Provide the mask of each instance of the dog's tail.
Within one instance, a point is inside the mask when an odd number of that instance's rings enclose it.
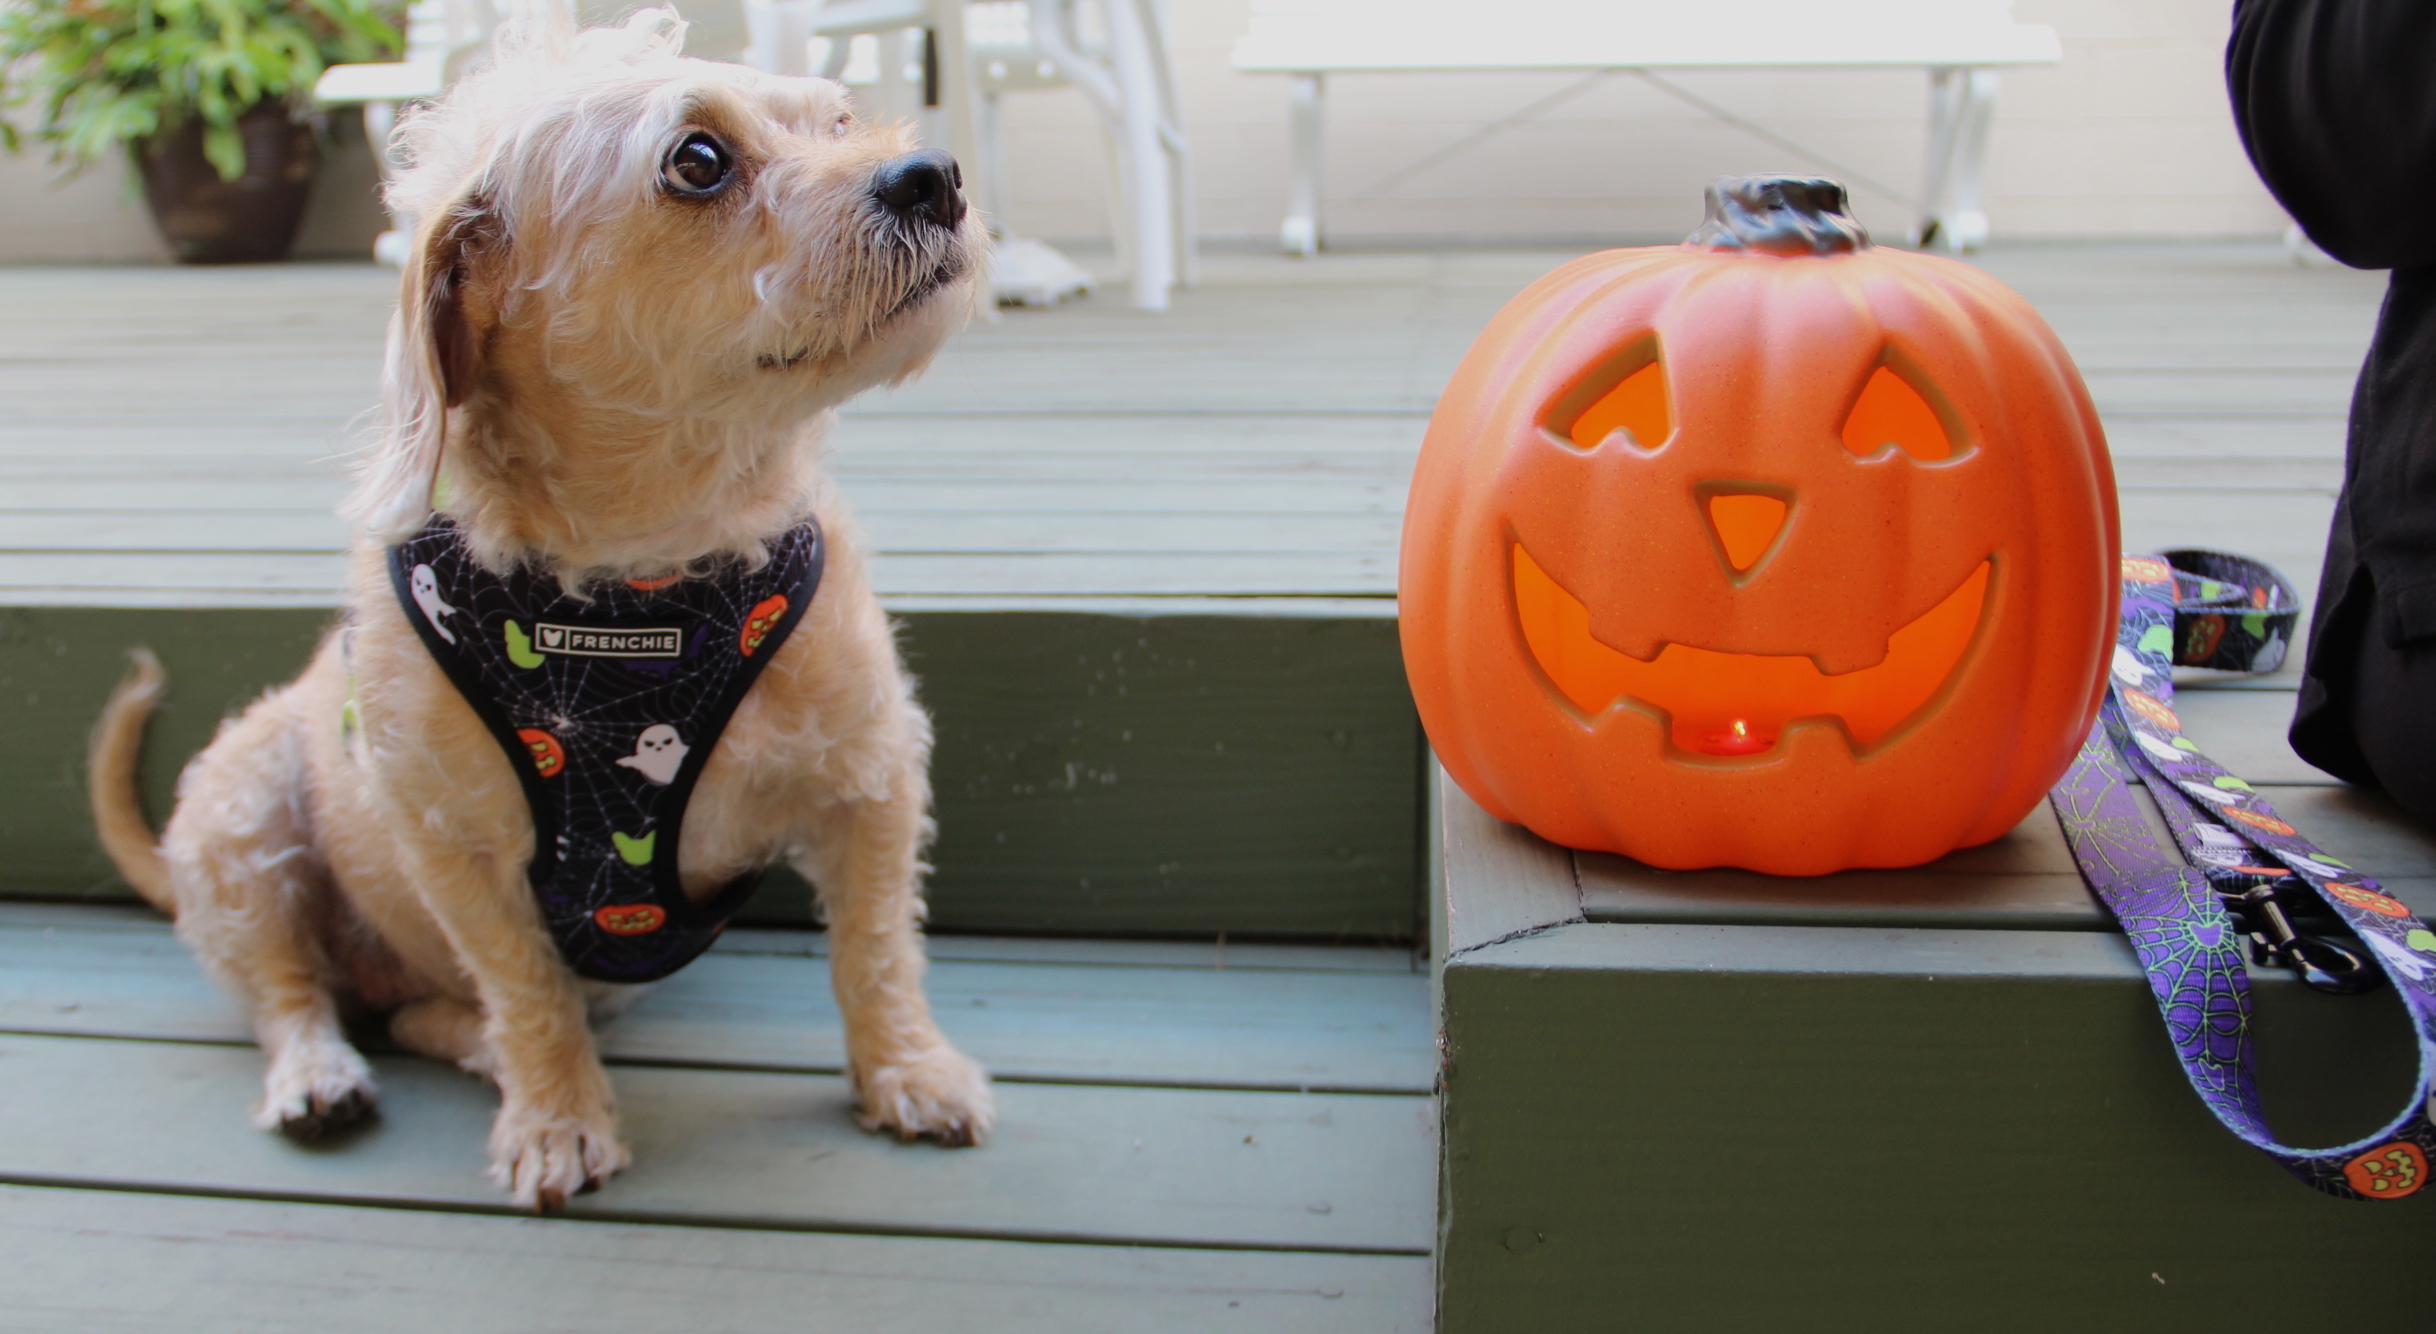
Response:
[[[140,804],[136,778],[145,725],[164,692],[167,679],[159,660],[146,648],[131,649],[132,670],[112,693],[93,732],[88,754],[88,785],[92,813],[102,846],[121,874],[153,907],[175,916],[175,904],[166,862]]]

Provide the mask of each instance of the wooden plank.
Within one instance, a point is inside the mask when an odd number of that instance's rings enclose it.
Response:
[[[832,1077],[621,1066],[611,1070],[635,1166],[597,1193],[569,1202],[569,1216],[626,1221],[1015,1239],[1427,1255],[1434,1231],[1434,1119],[1428,1097],[1235,1092],[1006,1083],[998,1086],[1000,1125],[990,1145],[970,1152],[904,1144],[854,1128],[846,1082]],[[247,1127],[246,1107],[259,1096],[260,1056],[243,1048],[0,1034],[12,1095],[0,1105],[0,1181],[498,1211],[502,1197],[481,1173],[495,1096],[486,1084],[419,1058],[376,1059],[385,1110],[379,1123],[335,1147],[309,1149]]]
[[[2293,713],[2296,694],[2290,690],[2186,689],[2177,691],[2173,704],[2187,735],[2203,752],[2233,773],[2254,783],[2333,786],[2341,781],[2305,762],[2292,750],[2286,735]],[[2279,674],[2279,679],[2290,680],[2289,674]]]
[[[997,552],[982,554],[880,553],[872,563],[873,583],[883,597],[940,595],[1047,596],[1393,596],[1396,558],[1391,550],[1223,552],[1186,554]],[[336,606],[345,583],[344,561],[336,554],[185,552],[0,552],[0,607],[59,606],[251,607],[276,598],[279,605]]]
[[[0,1269],[0,1306],[11,1329],[30,1334],[179,1330],[187,1334],[317,1334],[332,1329],[391,1334],[579,1329],[599,1334],[654,1334],[673,1329],[851,1328],[876,1334],[930,1334],[951,1329],[1080,1334],[1234,1326],[1315,1334],[1423,1334],[1431,1328],[1428,1262],[1420,1257],[1197,1250],[810,1234],[491,1217],[0,1185],[0,1231],[13,1262]]]
[[[1014,513],[991,511],[870,510],[861,516],[874,546],[890,565],[910,553],[968,553],[1032,557],[1048,553],[1166,555],[1185,553],[1374,553],[1394,547],[1401,515],[1348,509],[1331,512],[1275,513],[1205,509],[1116,513],[1072,507]],[[335,515],[305,511],[159,511],[77,510],[34,512],[0,510],[0,551],[71,553],[306,552],[344,553],[351,540]]]
[[[926,941],[931,959],[1062,966],[1216,970],[1417,974],[1427,971],[1412,947],[1286,944],[1219,940],[1088,939],[1033,937],[999,937],[932,933]],[[714,951],[799,957],[826,957],[829,937],[821,931],[746,928],[728,930],[713,946]]]
[[[2161,468],[2219,462],[2237,465],[2248,463],[2273,465],[2288,461],[2339,464],[2344,454],[2345,422],[2340,416],[2237,419],[2202,416],[2118,416],[2104,422],[2109,445],[2118,467],[2129,473],[2131,466],[2154,463]]]
[[[1775,877],[1742,870],[1666,871],[1608,854],[1576,853],[1583,911],[1593,922],[1950,927],[2015,930],[2113,930],[2112,920],[2087,892],[2053,812],[2043,803],[2011,833],[1991,843],[1958,851],[1925,866],[1892,870],[1853,870],[1812,878]]]
[[[2007,837],[1915,868],[1847,871],[1816,878],[1773,877],[1729,868],[1675,873],[1607,854],[1575,853],[1583,911],[1592,922],[1685,924],[1945,927],[1987,930],[2118,931],[2114,921],[2087,891],[2051,809],[2043,804]],[[2436,842],[2382,795],[2347,787],[2259,785],[2261,793],[2314,842],[2374,877],[2423,914],[2436,914]]]
[[[1417,933],[1419,745],[1392,621],[1376,618],[982,612],[909,614],[901,641],[937,727],[932,774],[941,830],[930,887],[933,924],[946,930],[1407,940]],[[158,612],[0,608],[0,694],[12,763],[0,767],[0,844],[11,851],[7,894],[123,894],[91,839],[80,779],[85,735],[131,644],[150,643],[170,668],[173,692],[151,735],[145,772],[153,816],[164,817],[176,771],[231,710],[299,668],[325,617],[304,611]],[[810,891],[789,873],[772,876],[749,920],[808,926]]]
[[[1287,944],[1218,940],[1089,939],[938,934],[928,935],[925,948],[930,959],[1059,966],[1416,974],[1427,970],[1411,947]],[[0,927],[158,933],[166,928],[165,918],[140,904],[122,903],[12,901],[0,897]],[[817,930],[732,927],[711,945],[712,952],[807,958],[828,955],[828,935]]]
[[[1448,1069],[1440,1326],[1445,1332],[1610,1329],[1619,1310],[1650,1328],[1883,1328],[2028,1330],[2308,1322],[2324,1303],[2308,1284],[2260,1284],[2259,1275],[2414,1262],[2436,1238],[2436,1214],[2334,1203],[2302,1187],[2214,1123],[2182,1079],[2144,980],[2119,937],[2091,932],[1580,925],[1493,945],[1450,963],[1444,977]],[[2308,1143],[2334,1143],[2368,1131],[2408,1101],[2412,1050],[2398,1006],[2317,997],[2278,976],[2261,976],[2261,1081],[2277,1128]],[[2418,1297],[2395,1284],[2346,1297],[2355,1318],[2410,1320]]]
[[[1443,936],[1436,956],[1443,960],[1503,939],[1582,919],[1584,908],[1568,852],[1515,825],[1498,820],[1480,807],[1435,763],[1430,768],[1439,793],[1439,837],[1443,870],[1440,889]],[[1462,885],[1461,895],[1446,893],[1446,886]]]
[[[2280,814],[2325,851],[2369,875],[2398,882],[2436,876],[2436,838],[2381,792],[2344,785],[2289,787],[2262,785],[2258,788]],[[2418,905],[2421,913],[2429,913],[2431,905]]]
[[[2202,502],[2167,493],[2133,492],[2121,496],[2124,550],[2142,552],[2182,546],[2233,547],[2279,566],[2301,589],[2314,593],[2316,569],[2321,560],[2335,498],[2326,492],[2253,492],[2213,494]]]
[[[1000,1079],[1224,1088],[1429,1093],[1434,1073],[1433,1035],[1422,974],[1368,969],[1252,969],[934,957],[927,985],[932,1006],[952,1038]],[[252,1044],[244,1013],[209,984],[162,921],[92,927],[73,923],[95,909],[54,912],[54,925],[0,926],[0,1032]],[[603,1055],[615,1062],[836,1074],[844,1069],[843,1036],[824,956],[719,950],[650,990],[600,1033]],[[1068,942],[1056,952],[1068,958],[1138,958],[1121,942]]]

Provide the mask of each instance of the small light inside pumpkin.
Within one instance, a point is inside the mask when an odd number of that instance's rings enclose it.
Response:
[[[1727,730],[1706,735],[1702,739],[1700,748],[1703,753],[1722,756],[1738,756],[1762,753],[1774,747],[1777,739],[1774,735],[1764,735],[1754,732],[1745,719],[1737,718],[1732,720]]]

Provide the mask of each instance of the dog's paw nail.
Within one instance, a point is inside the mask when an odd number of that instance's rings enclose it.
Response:
[[[558,1213],[571,1197],[592,1192],[631,1160],[617,1139],[614,1119],[604,1110],[572,1115],[554,1115],[519,1106],[503,1107],[493,1131],[491,1178],[508,1189],[513,1203],[540,1213]]]
[[[940,1047],[911,1061],[875,1068],[861,1079],[859,1123],[867,1130],[888,1130],[901,1142],[927,1138],[947,1147],[968,1147],[985,1140],[995,1121],[994,1099],[985,1071],[975,1062],[950,1048]]]
[[[347,1130],[378,1117],[377,1101],[367,1089],[353,1088],[331,1098],[317,1093],[311,1096],[302,1110],[282,1113],[278,1129],[288,1137],[302,1141],[310,1141]]]
[[[293,1051],[276,1060],[265,1078],[265,1100],[255,1117],[255,1124],[303,1142],[319,1139],[368,1121],[377,1115],[376,1093],[369,1067],[354,1049],[333,1043],[314,1050]]]

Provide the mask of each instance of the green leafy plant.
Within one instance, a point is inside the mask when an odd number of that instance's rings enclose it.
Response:
[[[120,144],[135,144],[194,117],[202,123],[204,152],[223,179],[234,179],[245,171],[245,149],[236,122],[259,103],[278,98],[300,108],[327,64],[387,59],[400,50],[404,4],[371,0],[0,0],[0,107],[39,106],[33,137],[52,146],[52,159],[80,171]],[[0,118],[0,142],[13,152],[22,147],[19,127]]]

